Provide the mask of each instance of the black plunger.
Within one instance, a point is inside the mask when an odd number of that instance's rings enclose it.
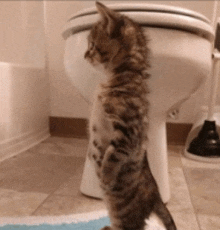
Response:
[[[187,151],[193,154],[204,157],[220,157],[220,142],[218,133],[216,129],[216,126],[215,121],[213,121],[205,120],[205,121],[202,128],[197,137],[192,140]]]
[[[218,87],[219,69],[219,65],[220,53],[217,51],[220,50],[220,22],[218,22],[217,25],[216,35],[215,42],[215,50],[213,53],[213,59],[212,76],[211,83],[210,96],[208,108],[208,116],[204,123],[202,128],[197,137],[192,140],[187,151],[195,155],[201,156],[204,157],[220,157],[220,144],[219,135],[217,131],[215,119],[214,121],[214,112],[215,106]]]

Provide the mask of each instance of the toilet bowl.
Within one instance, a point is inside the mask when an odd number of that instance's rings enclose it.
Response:
[[[150,40],[149,44],[151,51],[151,67],[150,71],[151,77],[149,81],[150,94],[148,95],[150,103],[148,137],[148,142],[146,145],[150,167],[158,185],[163,201],[166,202],[170,199],[170,191],[168,171],[166,128],[165,126],[168,113],[179,106],[194,93],[195,93],[210,73],[211,65],[212,42],[214,38],[214,32],[207,19],[202,15],[192,11],[175,7],[146,4],[133,4],[119,4],[109,5],[109,7],[126,15],[142,25]],[[84,54],[87,48],[87,36],[92,25],[97,21],[99,17],[95,8],[91,8],[79,12],[71,17],[68,21],[63,32],[63,36],[66,40],[65,49],[64,62],[67,75],[80,93],[91,106],[94,90],[98,84],[105,80],[105,76],[93,68],[84,58]],[[102,193],[94,169],[92,162],[87,158],[86,159],[81,185],[81,192],[89,196],[102,198]]]

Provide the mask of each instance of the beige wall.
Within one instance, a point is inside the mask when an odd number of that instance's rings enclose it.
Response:
[[[45,48],[44,25],[44,5],[42,1],[0,1],[0,90],[0,161],[25,150],[38,143],[49,136],[49,123],[48,119],[49,115],[49,98],[48,91],[49,89],[48,78],[45,72]]]
[[[64,49],[65,43],[61,35],[65,23],[72,14],[84,8],[94,6],[94,1],[45,1],[46,30],[47,35],[49,70],[50,81],[51,109],[51,116],[70,117],[78,117],[87,118],[89,113],[87,104],[81,97],[74,88],[74,87],[66,75],[63,64]],[[198,12],[203,14],[211,20],[212,18],[213,7],[214,1],[148,1],[148,3],[163,4],[184,7]],[[195,108],[195,104],[203,103],[200,95],[187,102],[180,111],[180,116],[178,122],[188,122],[192,121],[192,114],[196,114]],[[106,3],[115,2],[117,1],[104,1]]]
[[[0,62],[7,62],[19,64],[33,65],[40,68],[44,67],[45,63],[45,59],[44,44],[45,41],[44,36],[44,7],[42,2],[40,3],[33,1],[28,2],[26,1],[0,1],[0,54]]]

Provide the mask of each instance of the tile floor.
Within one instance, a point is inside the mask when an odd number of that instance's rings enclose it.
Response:
[[[7,216],[31,216],[62,215],[86,212],[106,208],[101,200],[86,197],[79,192],[79,188],[88,141],[83,139],[51,137],[40,144],[14,157],[0,163],[0,217]],[[182,155],[183,146],[169,146],[169,168],[172,196],[168,206],[177,224],[179,230],[220,230],[220,164],[212,164],[196,162],[185,158]]]

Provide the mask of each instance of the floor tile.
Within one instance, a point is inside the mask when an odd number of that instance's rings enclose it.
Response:
[[[80,213],[94,211],[98,210],[105,209],[105,204],[100,200],[92,198],[87,197],[81,194],[76,195],[78,196],[66,196],[54,195],[49,197],[33,214],[34,216],[55,215],[67,215],[76,213]]]
[[[0,216],[8,217],[17,216],[26,216],[31,215],[32,212],[46,199],[47,195],[47,194],[24,192],[19,192],[7,189],[4,189],[0,188]]]
[[[66,182],[59,187],[54,193],[56,195],[62,195],[77,196],[79,194],[81,181],[81,176],[75,176],[73,177],[72,177]]]
[[[201,228],[201,230],[219,230],[220,228],[220,216],[216,216],[202,215],[199,214],[198,217]]]
[[[171,168],[176,168],[174,167],[182,168],[181,155],[180,150],[181,152],[181,150],[180,146],[176,146],[172,145],[173,146],[168,146],[168,167]]]
[[[79,188],[80,188],[81,180],[88,143],[87,139],[79,139],[55,137],[51,137],[27,151],[5,161],[0,163],[0,216],[55,215],[66,215],[76,213],[80,213],[98,210],[105,209],[105,205],[103,201],[88,197],[81,194]],[[211,164],[198,162],[188,159],[183,156],[183,146],[177,146],[173,145],[168,147],[169,167],[169,171],[171,187],[171,199],[167,205],[173,216],[179,230],[215,230],[220,229],[219,225],[220,207],[219,195],[220,187],[220,164]]]
[[[196,216],[194,212],[193,205],[192,207],[190,196],[187,185],[185,179],[184,174],[182,169],[177,167],[176,168],[172,167],[171,167],[169,171],[171,188],[171,198],[167,206],[173,216],[174,219],[179,230],[180,229],[190,229],[194,230],[199,228],[198,227],[196,220]],[[184,222],[185,218],[189,224],[188,228],[186,228],[186,223]]]
[[[63,156],[70,156],[85,157],[87,152],[88,141],[87,139],[67,138],[55,137],[51,137],[49,138],[38,145],[32,148],[31,150],[35,152],[47,154],[53,154]]]
[[[195,168],[185,168],[184,170],[189,187],[191,198],[195,211],[200,214],[219,215],[220,217],[220,170],[212,169],[207,169],[201,168],[203,169]]]
[[[169,173],[170,177],[171,194],[171,198],[169,202],[168,203],[168,207],[173,211],[178,212],[183,211],[187,212],[190,209],[192,209],[191,201],[190,199],[190,195],[188,189],[183,172],[183,170],[179,168],[171,168]]]
[[[183,147],[179,145],[169,145],[168,148],[168,155],[170,156],[181,157],[181,152]]]
[[[63,156],[47,154],[39,154],[30,150],[10,159],[6,160],[0,164],[0,188],[10,189],[15,190],[21,192],[36,192],[49,194],[58,188],[62,184],[81,169],[84,162],[84,158],[75,157],[67,156]]]
[[[182,164],[181,159],[180,157],[173,156],[169,156],[168,161],[168,165],[169,169],[172,168],[182,168]]]
[[[200,230],[197,220],[196,216],[192,210],[187,211],[189,212],[181,212],[183,211],[177,212],[172,212],[172,215],[174,219],[178,230]],[[209,230],[211,230],[210,228]]]

